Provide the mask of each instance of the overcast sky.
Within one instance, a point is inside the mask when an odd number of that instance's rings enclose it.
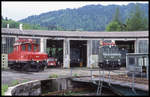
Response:
[[[61,9],[72,8],[77,8],[87,5],[93,4],[98,5],[96,4],[107,5],[113,4],[122,5],[127,5],[129,3],[148,3],[148,1],[140,2],[141,1],[132,2],[134,1],[127,2],[123,1],[119,2],[104,2],[100,1],[100,2],[97,1],[93,2],[89,2],[85,1],[79,2],[69,2],[65,1],[61,2],[56,1],[50,2],[30,2],[20,1],[22,2],[14,1],[12,2],[8,1],[4,1],[0,4],[2,4],[2,10],[1,8],[2,16],[5,17],[9,17],[7,18],[12,19],[16,21],[27,17],[33,15],[39,15],[39,14],[47,12]]]

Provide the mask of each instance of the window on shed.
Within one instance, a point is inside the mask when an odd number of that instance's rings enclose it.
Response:
[[[139,53],[148,53],[149,49],[148,51],[148,40],[139,40]]]

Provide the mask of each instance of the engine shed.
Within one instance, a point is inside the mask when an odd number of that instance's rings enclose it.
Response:
[[[99,40],[114,40],[117,45],[122,53],[122,59],[123,57],[125,61],[125,54],[128,53],[149,53],[148,46],[149,46],[148,31],[132,31],[112,32],[107,32],[103,31],[99,32],[93,31],[59,31],[39,30],[26,30],[10,28],[2,28],[1,31],[2,42],[1,45],[2,46],[1,53],[3,54],[7,54],[11,52],[12,50],[13,44],[16,40],[20,38],[24,38],[35,39],[36,41],[40,46],[40,52],[45,52],[51,56],[51,57],[55,57],[60,60],[61,64],[59,67],[67,68],[74,67],[81,67],[94,68],[98,67],[98,54]],[[126,66],[126,63],[120,65],[125,66]]]

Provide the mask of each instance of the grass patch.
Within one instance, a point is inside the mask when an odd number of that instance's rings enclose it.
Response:
[[[48,77],[50,78],[57,78],[59,76],[57,74],[53,74]]]
[[[7,90],[8,90],[8,86],[9,85],[5,84],[3,85],[2,86],[2,87],[1,91],[2,97]]]
[[[24,80],[19,80],[21,81],[17,80],[13,80],[11,84],[11,86],[14,86],[18,84],[23,83],[29,81],[26,79]]]
[[[77,77],[79,75],[75,73],[75,74],[72,75],[75,77]]]
[[[19,82],[18,80],[13,80],[11,84],[11,86],[14,86],[20,83]]]
[[[21,82],[22,83],[27,82],[29,80],[26,79]]]
[[[59,96],[76,96],[81,94],[82,93],[78,92],[69,91],[67,92],[62,95]]]

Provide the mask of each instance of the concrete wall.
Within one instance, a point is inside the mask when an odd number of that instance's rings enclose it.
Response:
[[[40,52],[41,52],[44,53],[42,52],[46,53],[46,39],[42,38],[40,40]]]
[[[30,82],[29,82],[17,85],[14,87],[10,89],[13,89],[9,92],[11,92],[10,95],[15,96],[13,95],[20,96],[30,96],[28,95],[34,96],[32,95],[37,96],[41,95],[41,82],[39,81],[32,81]],[[4,94],[7,95],[7,93]]]
[[[92,40],[88,40],[87,43],[87,68],[92,68],[93,61],[92,60]]]
[[[60,78],[56,79],[54,78],[50,78],[52,79],[41,80],[37,80],[24,83],[20,84],[17,85],[13,87],[9,87],[8,91],[5,94],[5,95],[10,96],[39,96],[46,93],[51,92],[62,90],[71,89],[73,89],[73,84],[71,80],[67,78]]]
[[[70,68],[70,40],[66,39],[64,39],[63,46],[63,68]]]

